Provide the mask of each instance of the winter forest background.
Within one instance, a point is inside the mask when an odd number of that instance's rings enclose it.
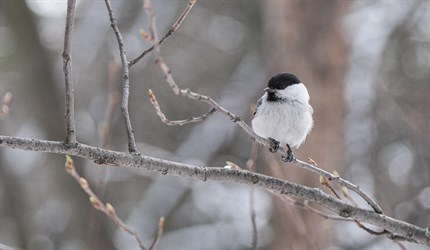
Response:
[[[315,112],[315,126],[304,145],[294,153],[303,161],[310,157],[326,170],[334,170],[375,197],[388,215],[422,227],[430,226],[430,3],[426,0],[326,0],[322,1],[266,0],[199,0],[179,30],[163,44],[161,52],[180,86],[208,95],[249,123],[252,118],[252,106],[261,95],[269,77],[278,72],[293,72],[307,85]],[[93,162],[75,158],[76,167],[103,199],[113,204],[118,214],[146,240],[153,238],[159,216],[165,216],[165,231],[159,243],[159,249],[250,249],[252,230],[250,215],[249,187],[215,182],[204,182],[128,169],[97,167]],[[0,148],[0,243],[24,249],[135,249],[136,243],[102,214],[92,208],[81,188],[64,170],[64,156]],[[0,118],[0,134],[54,140],[64,140],[64,79],[61,54],[63,47],[66,1],[42,0],[0,0],[0,99],[9,91],[12,95],[8,114]],[[153,89],[165,114],[172,119],[181,119],[207,112],[207,105],[173,95],[151,53],[131,70],[130,113],[139,150],[146,155],[207,166],[223,166],[230,160],[243,168],[250,155],[252,142],[247,134],[223,116],[216,114],[201,123],[169,127],[160,121],[148,99],[148,88]],[[75,25],[72,42],[73,76],[75,83],[77,135],[80,142],[127,152],[127,140],[119,105],[121,75],[118,47],[103,1],[82,0],[77,2]],[[397,249],[397,245],[385,237],[371,236],[353,223],[327,220],[280,200],[263,190],[256,190],[255,201],[259,249]],[[112,1],[130,60],[150,45],[142,39],[139,29],[149,27],[141,1]],[[277,158],[260,148],[255,171],[314,187],[321,187],[317,177],[302,170],[281,165]],[[164,34],[186,6],[187,0],[153,0],[159,34]],[[420,245],[405,243],[408,249],[426,249]],[[352,197],[362,205],[367,206],[357,196]],[[111,128],[108,135],[103,134],[107,125]]]

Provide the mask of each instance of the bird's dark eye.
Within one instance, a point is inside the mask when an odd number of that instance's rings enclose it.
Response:
[[[268,102],[275,102],[280,100],[281,99],[277,96],[276,92],[268,92],[267,99]]]

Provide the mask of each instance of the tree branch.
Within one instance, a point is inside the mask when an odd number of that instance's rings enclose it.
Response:
[[[146,250],[145,246],[144,246],[142,241],[137,232],[126,224],[117,214],[113,206],[109,203],[104,204],[95,194],[90,187],[88,181],[84,178],[79,175],[75,168],[73,160],[69,155],[66,155],[66,159],[65,166],[66,172],[70,174],[80,185],[83,190],[88,196],[91,203],[94,208],[102,212],[112,220],[120,229],[129,234],[133,237],[138,244],[141,250]]]
[[[163,233],[164,229],[165,218],[164,217],[160,217],[158,225],[157,233],[150,247],[149,246],[149,250],[155,250],[157,247],[159,241]]]
[[[418,227],[409,223],[392,218],[388,216],[354,206],[347,203],[325,193],[318,189],[304,186],[268,176],[243,170],[198,166],[169,161],[151,157],[138,155],[132,155],[114,151],[107,150],[78,143],[74,146],[66,145],[62,142],[20,138],[7,136],[0,136],[0,146],[25,150],[63,154],[67,154],[92,160],[99,164],[105,164],[120,167],[126,167],[139,168],[164,174],[188,177],[205,181],[210,180],[244,184],[270,190],[285,195],[293,196],[301,199],[314,202],[332,211],[342,217],[355,219],[363,223],[368,223],[378,227],[391,233],[390,238],[422,244],[430,246],[430,237],[426,236],[426,229]]]
[[[182,126],[186,124],[191,123],[199,122],[203,121],[210,116],[216,112],[215,108],[210,109],[208,112],[202,115],[195,117],[194,116],[187,119],[173,121],[168,119],[162,111],[156,98],[151,89],[149,89],[148,94],[150,101],[153,106],[155,110],[157,115],[159,116],[161,121],[165,124],[169,126],[178,126],[176,125]]]
[[[124,118],[126,129],[128,141],[128,149],[131,154],[139,154],[136,146],[133,128],[132,127],[128,108],[129,92],[130,87],[129,80],[129,74],[128,63],[126,55],[126,52],[124,48],[124,44],[122,36],[118,28],[116,23],[116,19],[111,5],[110,0],[104,0],[109,14],[112,29],[113,29],[118,42],[121,60],[122,66],[122,79],[123,89],[121,105],[121,110]]]
[[[65,77],[65,109],[66,131],[66,143],[72,145],[77,142],[76,138],[76,134],[74,112],[74,94],[72,74],[71,55],[71,42],[72,34],[74,23],[74,16],[76,0],[68,0],[67,5],[67,12],[65,29],[64,44],[64,49],[62,54],[63,60],[63,69]]]
[[[147,54],[153,50],[157,46],[159,46],[179,28],[187,16],[190,11],[197,1],[198,0],[189,0],[187,6],[176,22],[175,22],[166,34],[155,44],[150,47],[144,51],[136,58],[130,61],[128,65],[130,67],[132,66],[138,62]]]

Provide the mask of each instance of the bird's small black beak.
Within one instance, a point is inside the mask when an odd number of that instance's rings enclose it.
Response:
[[[274,93],[277,92],[273,89],[269,88],[265,88],[264,91],[268,93]]]

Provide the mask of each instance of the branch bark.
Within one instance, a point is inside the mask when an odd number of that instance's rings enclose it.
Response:
[[[129,94],[130,90],[129,75],[128,61],[127,60],[126,53],[122,36],[118,28],[114,14],[111,4],[109,0],[104,0],[109,14],[112,29],[113,29],[118,42],[121,60],[122,66],[122,79],[123,89],[121,105],[121,109],[125,123],[128,141],[128,149],[131,154],[139,154],[136,145],[135,141],[134,132],[131,123],[128,107]]]
[[[67,12],[65,30],[64,45],[64,49],[62,54],[63,60],[63,69],[65,77],[65,109],[66,131],[66,143],[74,145],[77,142],[76,137],[75,123],[74,114],[74,93],[72,76],[71,53],[71,44],[72,34],[74,23],[74,14],[75,10],[76,0],[68,0],[67,5]]]
[[[144,51],[137,57],[129,62],[128,66],[130,67],[137,63],[147,54],[153,50],[158,46],[162,46],[160,45],[177,30],[185,19],[197,1],[198,0],[189,0],[187,6],[178,19],[172,26],[166,34],[155,44],[150,47]]]
[[[198,179],[205,181],[210,180],[244,184],[265,189],[285,195],[293,196],[302,199],[314,202],[332,211],[342,217],[355,219],[363,223],[368,223],[378,227],[391,233],[390,237],[394,239],[412,242],[430,246],[430,237],[426,236],[426,229],[418,227],[403,221],[397,220],[388,216],[354,206],[347,203],[325,193],[318,189],[304,186],[268,176],[243,170],[198,166],[169,161],[151,157],[139,155],[133,155],[99,148],[79,143],[72,147],[62,142],[20,138],[8,136],[0,136],[0,146],[31,151],[45,152],[61,154],[67,154],[91,160],[98,164],[105,164],[120,167],[124,167],[139,168],[151,171],[159,172],[164,175],[173,175]]]

